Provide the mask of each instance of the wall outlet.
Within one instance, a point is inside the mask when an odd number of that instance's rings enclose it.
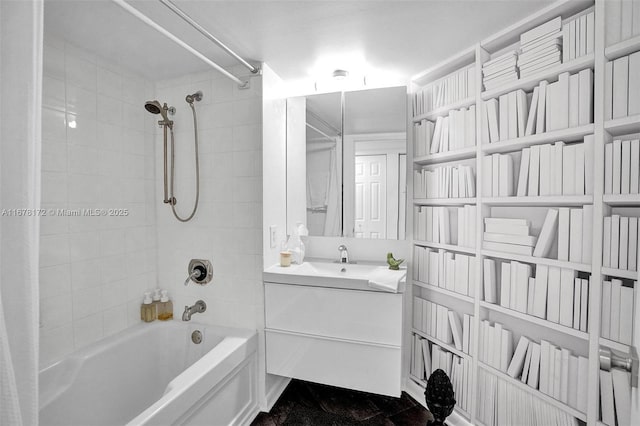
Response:
[[[272,225],[269,227],[270,241],[270,248],[276,248],[277,244],[277,235],[278,229],[277,225]]]

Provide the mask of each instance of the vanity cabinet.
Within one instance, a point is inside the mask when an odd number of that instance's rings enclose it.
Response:
[[[266,348],[267,373],[357,390],[393,396],[401,396],[401,359],[403,295],[373,291],[265,282]]]

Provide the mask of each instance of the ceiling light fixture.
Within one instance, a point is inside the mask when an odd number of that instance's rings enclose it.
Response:
[[[348,76],[349,75],[348,71],[340,69],[337,69],[333,71],[332,75],[334,79],[340,81],[345,80]]]

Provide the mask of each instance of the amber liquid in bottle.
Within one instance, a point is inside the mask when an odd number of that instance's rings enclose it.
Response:
[[[157,305],[158,307],[158,320],[163,320],[161,321],[169,320],[173,319],[173,305],[171,301],[166,301],[168,302],[161,302]]]

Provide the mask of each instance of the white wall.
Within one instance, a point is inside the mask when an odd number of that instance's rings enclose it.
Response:
[[[41,362],[46,362],[140,321],[139,308],[143,291],[156,285],[156,257],[154,169],[154,151],[153,128],[142,105],[153,91],[150,83],[112,63],[73,46],[45,36],[43,94],[42,209],[128,209],[128,216],[70,217],[46,215],[41,221],[40,280],[41,320],[40,349]]]
[[[195,218],[183,224],[173,217],[170,206],[161,202],[162,186],[162,132],[156,134],[156,176],[154,190],[158,198],[155,207],[158,220],[158,258],[159,286],[167,289],[174,303],[174,318],[180,320],[185,305],[192,305],[200,298],[207,303],[207,312],[193,316],[194,321],[243,328],[256,329],[262,320],[262,206],[262,93],[261,77],[251,78],[251,89],[240,90],[236,84],[214,71],[188,75],[175,80],[157,82],[155,97],[162,103],[166,102],[177,109],[174,119],[176,146],[176,182],[175,195],[178,200],[177,210],[184,217],[191,212],[195,195],[193,121],[185,96],[198,90],[203,91],[203,101],[196,103],[199,128],[200,185],[200,203]],[[209,259],[213,265],[213,281],[203,287],[192,283],[185,287],[188,263],[191,258]],[[247,75],[247,69],[238,67],[229,70],[236,75]],[[157,120],[157,117],[146,116],[147,121]]]

